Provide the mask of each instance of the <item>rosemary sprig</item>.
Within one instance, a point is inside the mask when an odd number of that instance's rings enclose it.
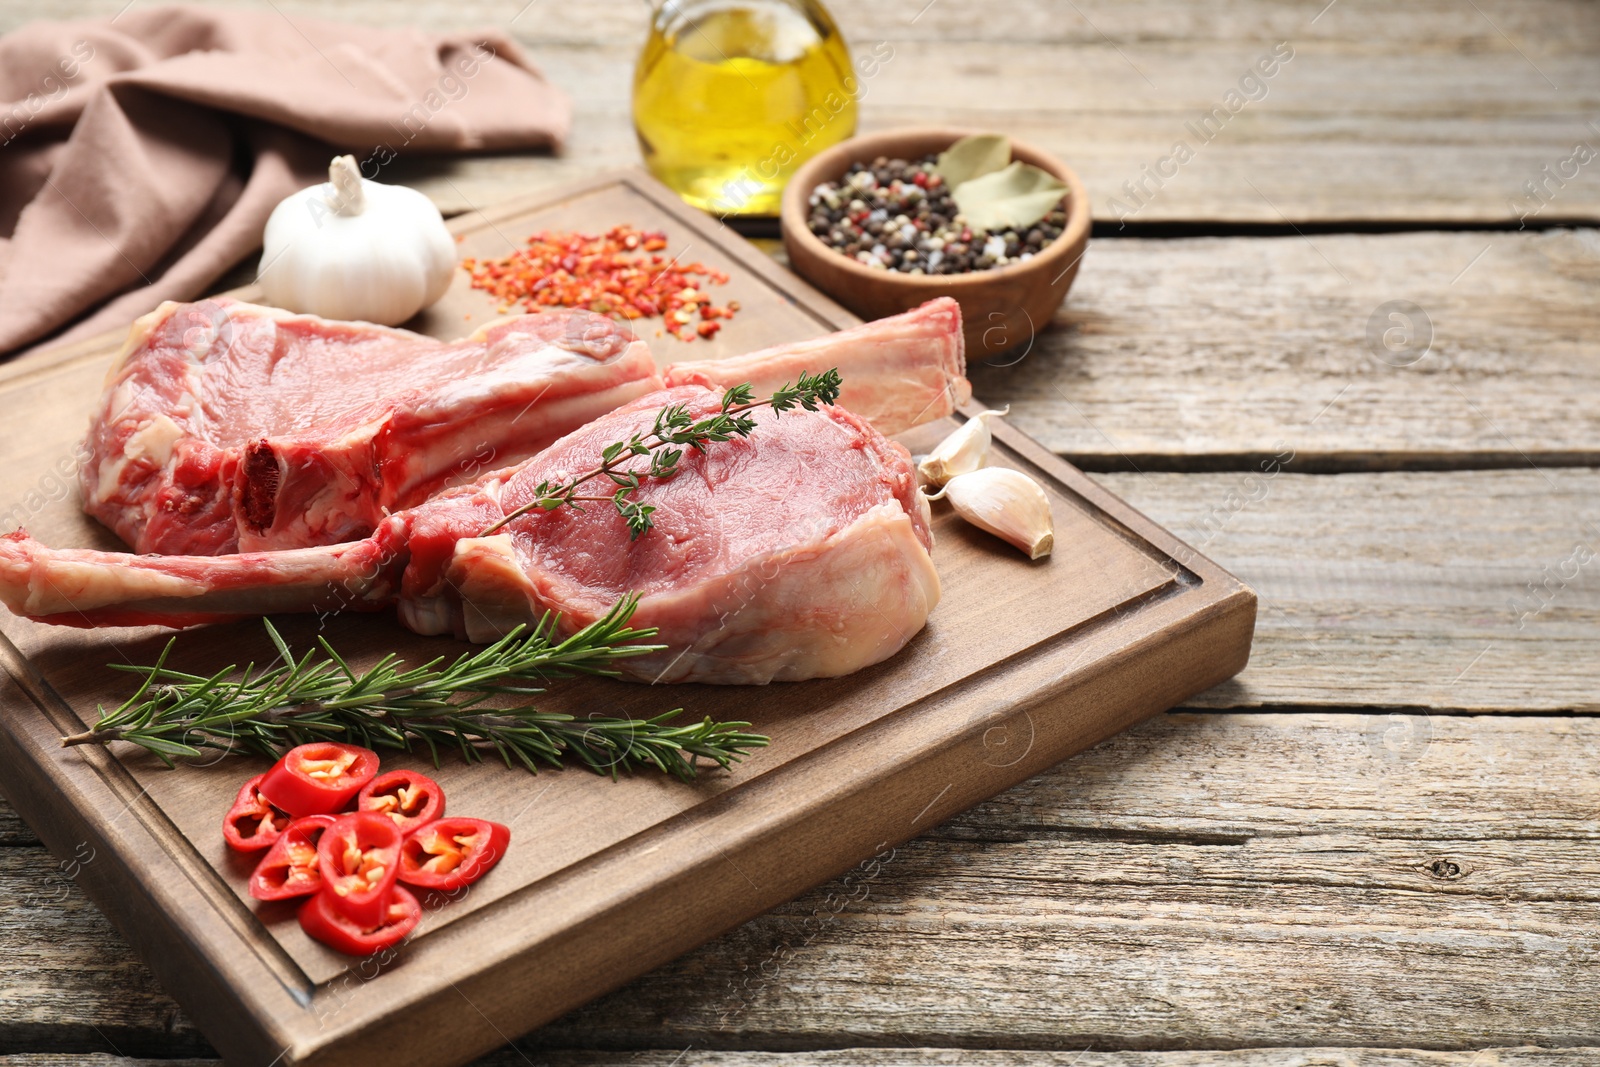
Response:
[[[154,666],[110,665],[143,676],[140,687],[121,707],[101,717],[92,729],[61,739],[66,746],[124,741],[146,749],[171,766],[174,757],[198,757],[206,750],[276,757],[288,748],[314,740],[334,740],[405,751],[424,745],[437,763],[442,749],[457,749],[469,763],[491,753],[536,773],[540,761],[556,765],[571,757],[598,773],[617,774],[648,766],[687,781],[695,778],[700,758],[725,768],[769,739],[744,730],[750,723],[711,721],[671,726],[680,709],[646,719],[542,713],[530,705],[500,706],[493,697],[527,697],[544,691],[536,683],[576,675],[614,675],[613,661],[661,650],[665,646],[636,643],[657,631],[628,627],[638,599],[632,595],[619,601],[607,615],[562,641],[556,639],[556,618],[548,614],[533,628],[519,627],[495,643],[446,663],[443,656],[412,668],[392,652],[358,674],[325,638],[297,659],[272,624],[264,621],[281,661],[267,668],[229,666],[207,677],[166,667],[174,642],[170,641]]]
[[[633,540],[652,528],[651,514],[656,508],[631,499],[644,478],[671,479],[678,471],[685,446],[703,454],[710,444],[750,435],[757,423],[746,412],[759,407],[771,407],[777,415],[796,407],[816,411],[818,404],[836,402],[841,388],[841,377],[836,368],[815,375],[802,373],[794,385],[786,384],[764,399],[756,400],[749,382],[726,390],[719,412],[695,421],[684,403],[659,410],[652,430],[605,446],[599,466],[564,482],[542,481],[535,489],[535,499],[515,509],[484,529],[479,536],[489,536],[516,518],[538,509],[553,510],[564,505],[582,509],[582,502],[611,502],[627,523]],[[608,478],[617,488],[610,496],[578,495],[578,487],[598,477]],[[650,458],[648,464],[622,470],[622,465],[637,456]]]

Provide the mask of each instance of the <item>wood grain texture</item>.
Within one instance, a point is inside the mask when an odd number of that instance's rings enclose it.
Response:
[[[1163,715],[1044,773],[924,835],[873,870],[822,887],[538,1033],[523,1046],[536,1062],[565,1062],[556,1050],[794,1050],[889,1045],[912,1047],[1174,1050],[1174,1060],[1131,1058],[1131,1064],[1176,1062],[1176,1050],[1272,1044],[1312,1048],[1370,1044],[1401,1049],[1597,1043],[1595,885],[1600,866],[1593,765],[1600,748],[1600,718],[1435,715],[1427,745],[1396,752],[1363,714],[1188,713]],[[92,1028],[118,1020],[113,1038],[127,1055],[165,1043],[169,1055],[198,1055],[195,1034],[75,889],[28,912],[0,911],[0,938],[50,967],[49,981],[8,982],[0,993],[0,1047],[17,1048],[18,1021],[46,1015],[55,1034],[81,1048],[103,1048]],[[41,849],[0,849],[0,899],[15,900],[53,887]],[[1384,1060],[1307,1058],[1286,1063],[1388,1063]],[[883,1053],[885,1063],[922,1062],[918,1053]]]
[[[689,1048],[636,1051],[540,1050],[528,1052],[510,1048],[475,1061],[472,1067],[745,1067],[1033,1067],[1341,1067],[1563,1067],[1593,1063],[1600,1054],[1600,1047],[1546,1048],[1527,1046],[1446,1052],[1405,1049],[1350,1048],[1186,1050],[1179,1052],[1067,1052],[922,1048],[912,1049],[849,1048],[795,1052],[730,1052]],[[222,1067],[221,1061],[210,1059],[130,1059],[111,1054],[66,1055],[42,1053],[0,1056],[0,1067]]]
[[[838,0],[830,5],[858,57],[887,46],[894,56],[868,84],[862,110],[863,129],[936,123],[995,127],[1058,153],[1084,177],[1097,218],[1116,221],[1123,213],[1110,201],[1136,206],[1123,189],[1186,140],[1195,153],[1131,217],[1138,222],[1266,223],[1389,220],[1505,223],[1518,217],[1508,201],[1571,155],[1576,141],[1599,144],[1600,70],[1588,59],[1600,38],[1600,11],[1581,2],[1484,0],[1473,9],[1442,0],[1412,5],[1337,4],[1319,17],[1322,4],[1259,0],[1225,7],[1170,1],[1060,5],[1046,0],[979,5],[949,0]],[[404,153],[389,177],[421,186],[450,211],[478,207],[638,159],[629,117],[630,72],[645,29],[642,5],[624,0],[526,4],[526,0],[415,0],[404,7],[405,20],[437,30],[489,25],[513,32],[547,74],[576,98],[577,118],[568,151],[561,159],[509,155],[435,161]],[[1223,101],[1258,57],[1279,41],[1290,41],[1296,57],[1207,144],[1184,127]],[[396,5],[378,0],[281,0],[270,5],[288,18],[319,16],[382,24],[396,22]],[[1600,183],[1581,169],[1552,194],[1539,219],[1600,219]],[[51,16],[115,15],[123,0],[68,0],[51,5]],[[15,0],[0,5],[0,29],[37,17],[37,8]]]
[[[1598,1060],[1592,932],[1595,864],[1593,719],[1429,714],[1453,707],[1560,709],[1593,705],[1594,577],[1548,583],[1593,518],[1591,471],[1484,475],[1274,479],[1262,500],[1240,474],[1100,478],[1237,570],[1265,596],[1252,668],[1236,685],[1203,698],[1214,705],[1401,703],[1336,715],[1216,714],[1168,717],[1035,778],[914,845],[814,940],[804,922],[856,887],[830,885],[614,996],[537,1047],[494,1053],[483,1064],[1050,1064],[1087,1067],[1576,1064]],[[1390,4],[1299,2],[1132,2],[830,0],[858,53],[885,39],[897,50],[863,103],[864,129],[931,121],[985,122],[1060,152],[1086,178],[1098,216],[1115,224],[1115,197],[1274,40],[1293,41],[1296,60],[1130,220],[1137,224],[1509,223],[1520,188],[1595,133],[1597,7],[1559,0]],[[1282,440],[1298,451],[1287,471],[1434,464],[1593,463],[1594,235],[1332,238],[1312,231],[1311,241],[1097,242],[1059,325],[1018,368],[979,371],[979,396],[1015,402],[1017,425],[1096,467],[1252,467]],[[65,890],[30,832],[1,804],[0,902],[0,1050],[66,1048],[55,1054],[0,1055],[0,1067],[200,1067],[204,1042],[74,887]],[[507,25],[579,104],[575,136],[565,157],[402,158],[387,177],[418,184],[454,212],[635,160],[626,86],[644,15],[634,0],[524,6],[524,0],[275,0],[282,12],[431,26]],[[1365,321],[1389,298],[1420,303],[1439,327],[1435,352],[1411,368],[1389,368],[1366,354]],[[1118,1030],[1090,1051],[979,1051],[979,1045],[1038,1038],[1042,1018],[1057,1040],[1075,1024]],[[1600,219],[1600,182],[1585,168],[1532,221]],[[951,1049],[874,1048],[910,1010]],[[1516,1028],[1569,1049],[1486,1047],[1474,1028]],[[1508,602],[1532,581],[1551,596],[1520,630]],[[115,15],[125,0],[59,0],[50,16]],[[0,30],[39,16],[38,4],[0,0]],[[753,996],[741,981],[788,946],[777,971]],[[1377,1031],[1402,1048],[1334,1048]],[[27,440],[0,444],[0,454],[44,460]],[[833,1050],[750,1052],[811,1042],[834,1036]],[[1319,1047],[1236,1049],[1259,1038]],[[1153,1033],[1170,1051],[1126,1051]],[[37,964],[56,984],[16,980]],[[643,1051],[595,1051],[614,1041],[636,1041]],[[1221,399],[1229,420],[1197,416]]]
[[[1254,468],[1265,457],[1287,452],[1290,471],[1600,463],[1600,377],[1600,230],[1533,234],[1436,233],[1092,242],[1068,302],[1031,345],[972,369],[975,393],[985,404],[1011,404],[1013,421],[1040,442],[1091,469]],[[1392,301],[1410,301],[1420,312],[1384,308]]]
[[[1307,476],[1136,474],[1097,475],[1098,480],[1254,586],[1262,604],[1251,664],[1238,678],[1197,698],[1196,706],[1378,706],[1486,711],[1596,710],[1600,670],[1592,653],[1600,639],[1600,586],[1594,554],[1600,551],[1600,471],[1524,470]]]
[[[62,861],[38,845],[0,848],[0,935],[8,959],[0,1000],[0,1048],[11,1051],[100,1048],[131,1054],[167,1055],[210,1052],[205,1040],[103,916],[70,879]]]

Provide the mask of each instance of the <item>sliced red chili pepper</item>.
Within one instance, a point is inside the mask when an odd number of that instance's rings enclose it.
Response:
[[[475,881],[493,867],[505,853],[509,844],[510,832],[507,826],[485,820],[459,817],[434,821],[424,826],[407,837],[401,849],[399,880],[417,887],[447,891],[461,888]]]
[[[379,760],[377,754],[370,749],[333,742],[314,742],[293,748],[263,776],[260,790],[273,804],[295,816],[337,813],[377,774]]]
[[[352,955],[366,956],[397,944],[413,930],[421,918],[421,908],[415,896],[403,887],[396,885],[390,890],[381,923],[375,926],[364,926],[339,911],[336,899],[329,891],[319,892],[306,901],[299,913],[299,921],[307,935],[338,951]]]
[[[427,776],[408,770],[396,770],[378,776],[361,789],[357,802],[358,810],[375,812],[390,817],[404,835],[443,816],[446,798],[437,783]]]
[[[253,872],[249,884],[249,891],[254,898],[261,900],[279,900],[308,895],[319,890],[322,885],[317,849],[317,844],[324,831],[336,821],[337,816],[321,814],[301,818],[289,823]]]
[[[318,844],[318,861],[325,894],[330,895],[337,910],[358,925],[370,928],[384,923],[389,893],[398,873],[402,835],[394,822],[385,816],[370,812],[357,812],[339,817],[323,834]]]
[[[258,775],[248,780],[240,789],[232,806],[224,818],[223,833],[226,843],[238,852],[253,852],[270,848],[279,837],[283,829],[291,820],[291,816],[261,795],[259,788],[265,776]]]

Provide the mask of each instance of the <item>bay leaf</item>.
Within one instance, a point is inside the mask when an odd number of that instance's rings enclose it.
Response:
[[[960,139],[938,157],[934,169],[952,189],[969,180],[1003,169],[1011,160],[1010,140],[1002,135],[984,134],[970,136]]]
[[[967,223],[975,231],[1002,232],[1009,229],[1020,231],[1032,226],[1056,208],[1068,191],[1068,186],[1046,171],[1029,164],[1014,162],[1003,169],[966,181],[954,187],[952,195]]]

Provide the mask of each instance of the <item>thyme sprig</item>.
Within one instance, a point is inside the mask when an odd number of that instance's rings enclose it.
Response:
[[[491,754],[535,773],[541,762],[557,766],[572,758],[598,773],[617,774],[648,766],[686,781],[695,779],[700,759],[725,768],[769,739],[746,730],[750,723],[712,721],[671,725],[681,708],[647,719],[595,716],[582,718],[491,698],[525,698],[545,691],[537,683],[577,675],[613,675],[616,660],[660,651],[664,646],[639,643],[657,631],[628,627],[638,599],[630,595],[617,603],[607,615],[563,640],[556,639],[556,618],[548,613],[533,627],[519,627],[491,645],[447,662],[443,656],[411,668],[391,652],[357,673],[324,637],[297,659],[272,623],[263,621],[280,657],[275,666],[228,666],[207,677],[166,667],[174,642],[170,641],[154,666],[110,665],[144,678],[134,695],[87,731],[62,738],[63,746],[127,742],[148,750],[171,766],[175,757],[197,758],[206,751],[276,757],[289,748],[315,739],[410,751],[420,744],[438,761],[442,750],[455,749],[470,763]]]
[[[799,407],[812,412],[822,403],[835,403],[841,390],[841,376],[836,368],[815,375],[802,373],[794,385],[786,384],[767,397],[756,400],[749,382],[727,389],[718,412],[696,421],[685,404],[670,405],[658,412],[652,429],[604,447],[600,465],[565,482],[542,481],[534,490],[536,498],[510,512],[483,530],[480,536],[490,536],[515,519],[539,509],[554,510],[564,505],[582,509],[582,502],[611,502],[629,526],[631,541],[651,529],[654,507],[631,499],[645,478],[670,479],[676,475],[686,447],[703,454],[711,444],[749,436],[757,424],[747,411],[770,406],[776,415]],[[617,487],[610,496],[578,495],[581,485],[603,476]],[[635,457],[648,457],[648,464],[625,469],[621,466]]]

